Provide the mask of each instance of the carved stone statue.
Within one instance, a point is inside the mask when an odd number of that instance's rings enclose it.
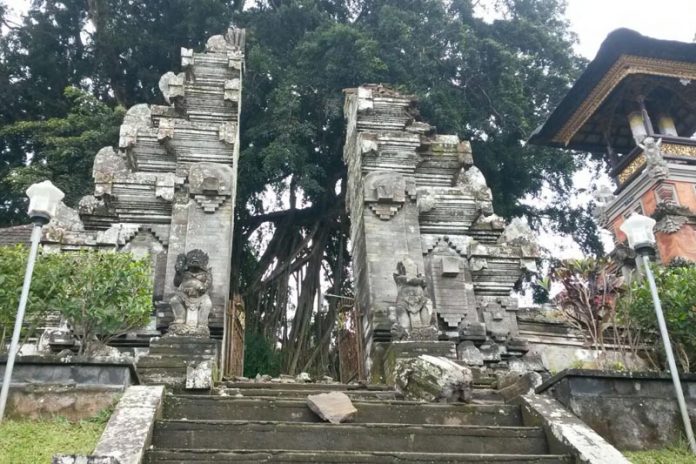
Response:
[[[200,249],[194,249],[185,254],[178,254],[175,269],[174,284],[177,288],[176,294],[169,300],[175,318],[169,327],[169,333],[173,335],[198,336],[209,336],[208,321],[208,316],[212,307],[212,302],[208,292],[212,286],[212,272],[208,264],[209,256]]]
[[[661,147],[662,139],[655,140],[653,137],[646,137],[643,141],[643,143],[638,145],[645,151],[647,171],[650,176],[654,178],[666,178],[669,174],[669,169],[667,163],[663,157],[661,151]]]
[[[393,274],[398,290],[396,305],[390,308],[390,318],[393,324],[391,330],[393,338],[398,340],[410,338],[431,339],[437,337],[437,330],[435,326],[435,315],[431,301],[426,292],[426,278],[420,273],[412,273],[410,276],[407,267],[409,259],[405,263],[400,261],[397,265],[397,272]]]

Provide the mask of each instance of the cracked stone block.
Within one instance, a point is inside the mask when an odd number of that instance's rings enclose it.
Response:
[[[336,391],[315,395],[308,395],[307,400],[307,404],[310,409],[322,419],[331,423],[335,424],[352,421],[357,411],[350,399],[345,393]]]
[[[213,380],[212,363],[209,361],[205,361],[194,365],[188,365],[186,375],[186,389],[191,390],[203,390],[212,388],[213,384]]]
[[[484,366],[484,360],[483,356],[480,351],[476,347],[473,342],[468,340],[460,343],[457,347],[457,359],[466,363],[471,366]]]
[[[422,355],[415,358],[404,359],[397,362],[395,378],[396,387],[407,399],[431,402],[456,402],[461,401],[470,402],[472,394],[472,383],[473,377],[470,369],[460,365],[447,358],[427,355]]]

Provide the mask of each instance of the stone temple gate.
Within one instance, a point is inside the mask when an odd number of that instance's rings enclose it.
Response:
[[[348,169],[347,207],[351,215],[351,236],[356,304],[361,316],[366,368],[374,377],[381,372],[387,350],[415,349],[453,356],[455,343],[459,359],[476,364],[522,355],[528,350],[526,341],[519,337],[515,312],[518,308],[516,298],[510,295],[513,286],[526,270],[534,270],[538,252],[526,223],[516,220],[507,226],[493,211],[491,193],[481,172],[474,166],[469,143],[453,135],[437,135],[434,127],[420,120],[414,97],[402,95],[381,85],[368,85],[347,90],[344,113],[348,125],[344,156]]]
[[[158,328],[166,329],[172,320],[171,303],[176,294],[183,257],[197,249],[208,256],[202,270],[210,303],[210,328],[214,336],[222,333],[222,319],[229,302],[231,254],[239,143],[239,122],[244,54],[244,30],[230,29],[227,34],[210,37],[203,53],[181,48],[182,73],[167,72],[158,84],[168,106],[137,104],[129,109],[121,126],[118,148],[105,147],[96,154],[93,170],[95,193],[80,200],[78,211],[63,208],[45,230],[42,242],[45,248],[65,251],[88,248],[117,249],[153,258],[155,301]],[[207,323],[202,322],[203,332],[207,334]]]
[[[526,224],[515,220],[508,226],[493,212],[491,191],[473,161],[469,143],[453,135],[438,135],[433,127],[419,119],[415,99],[375,84],[346,91],[347,136],[344,157],[349,169],[347,205],[352,219],[351,237],[357,308],[361,314],[365,368],[379,378],[386,351],[400,349],[405,357],[415,351],[448,355],[477,366],[524,354],[528,349],[517,328],[517,301],[509,293],[524,271],[534,269],[537,252]],[[167,72],[158,83],[168,105],[137,105],[129,109],[121,127],[118,147],[99,150],[94,163],[95,194],[82,198],[78,212],[65,207],[44,230],[43,246],[64,251],[88,248],[117,249],[153,259],[157,328],[179,335],[220,336],[229,302],[230,268],[239,143],[239,125],[244,52],[244,30],[230,29],[227,34],[210,37],[203,53],[181,49],[182,73]]]

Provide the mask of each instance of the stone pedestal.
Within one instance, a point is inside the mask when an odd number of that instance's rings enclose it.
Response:
[[[158,339],[151,342],[149,354],[140,358],[136,364],[137,372],[143,384],[150,385],[165,385],[176,390],[181,390],[186,387],[187,371],[200,371],[199,366],[209,363],[211,372],[217,371],[219,348],[219,341],[206,338],[182,336],[171,336]],[[191,388],[200,390],[198,383]]]

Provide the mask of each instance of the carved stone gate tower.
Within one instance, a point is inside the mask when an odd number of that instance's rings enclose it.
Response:
[[[207,335],[209,325],[213,336],[221,336],[225,311],[229,304],[229,291],[234,211],[239,151],[239,123],[244,55],[244,30],[231,29],[225,34],[211,37],[202,53],[181,48],[181,73],[168,72],[160,79],[159,86],[167,105],[135,105],[129,109],[121,126],[118,147],[104,147],[96,156],[93,170],[95,193],[80,200],[79,212],[65,208],[45,230],[43,241],[45,247],[66,251],[77,249],[94,248],[130,251],[137,255],[151,256],[154,271],[155,301],[158,328],[170,330],[172,302],[176,302],[177,288],[188,276],[200,285],[199,291],[207,293],[200,324],[202,334]],[[193,263],[201,268],[194,271]]]
[[[525,270],[534,268],[537,251],[528,228],[518,220],[506,228],[504,221],[493,213],[491,193],[481,172],[474,166],[469,143],[453,135],[437,135],[433,126],[419,120],[415,97],[402,95],[383,86],[368,85],[346,91],[344,114],[347,120],[347,135],[344,156],[348,169],[347,207],[351,215],[351,236],[356,305],[361,314],[366,368],[375,380],[379,379],[389,351],[408,355],[407,351],[456,356],[474,364],[497,361],[527,352],[527,343],[519,338],[516,320],[517,300],[509,295],[513,286]]]

